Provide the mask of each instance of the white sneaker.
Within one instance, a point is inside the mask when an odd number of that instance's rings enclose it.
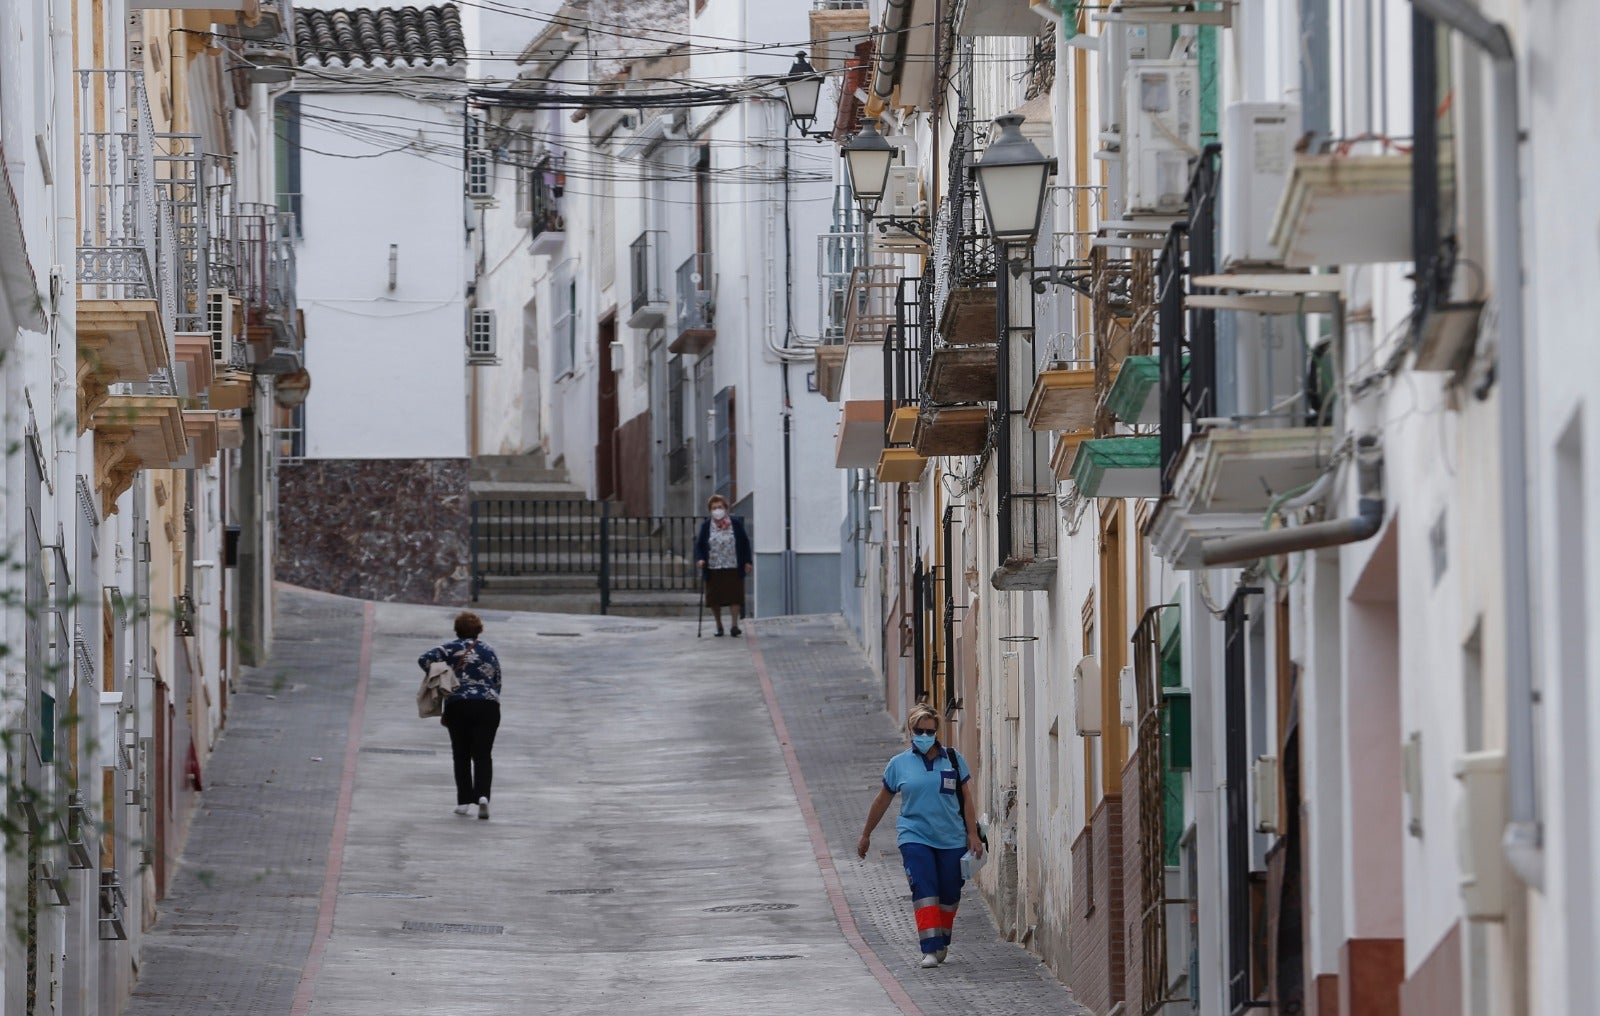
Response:
[[[948,952],[948,948],[938,950],[933,954],[939,964],[945,963]]]
[[[455,806],[454,810],[454,814],[464,817],[470,815],[471,805],[465,804]]]
[[[932,968],[938,966],[940,961],[936,954],[923,954],[920,963],[920,968]]]
[[[486,797],[481,797],[478,802],[478,817],[481,821],[490,819],[489,799]]]

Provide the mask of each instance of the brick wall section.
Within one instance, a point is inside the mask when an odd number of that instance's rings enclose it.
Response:
[[[1072,910],[1069,921],[1070,973],[1068,980],[1078,1001],[1098,1013],[1104,1013],[1124,997],[1126,978],[1125,950],[1126,932],[1123,915],[1123,838],[1121,798],[1111,795],[1103,800],[1072,847],[1073,875]]]
[[[1122,809],[1122,871],[1124,875],[1123,914],[1125,933],[1125,989],[1123,997],[1130,1002],[1129,1009],[1137,1013],[1142,1005],[1144,976],[1142,921],[1143,916],[1142,877],[1141,806],[1138,796],[1138,750],[1131,754],[1122,776],[1125,805]]]
[[[279,474],[279,539],[275,578],[299,586],[364,599],[426,603],[463,604],[469,595],[470,554],[469,543],[468,459],[390,460],[310,460],[284,465]]]

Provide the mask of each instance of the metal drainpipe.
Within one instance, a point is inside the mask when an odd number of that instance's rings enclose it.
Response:
[[[1231,565],[1292,552],[1338,546],[1365,540],[1376,534],[1386,516],[1383,498],[1360,498],[1358,514],[1351,517],[1259,533],[1255,533],[1209,541],[1202,546],[1202,563],[1208,567]]]
[[[883,26],[883,43],[878,55],[872,81],[871,96],[886,102],[892,93],[894,71],[901,58],[903,35],[909,16],[912,0],[888,0]]]
[[[1499,331],[1496,370],[1500,379],[1501,495],[1506,611],[1506,747],[1508,778],[1508,820],[1502,844],[1509,864],[1527,885],[1543,888],[1542,825],[1537,797],[1533,703],[1534,696],[1529,521],[1527,502],[1526,402],[1519,155],[1520,132],[1516,56],[1505,25],[1492,22],[1460,0],[1412,0],[1415,7],[1458,32],[1482,49],[1492,62],[1491,86],[1494,100],[1491,153],[1496,182],[1492,199],[1496,245],[1494,259]]]

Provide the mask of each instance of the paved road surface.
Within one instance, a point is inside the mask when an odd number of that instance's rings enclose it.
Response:
[[[920,971],[903,876],[893,858],[892,815],[865,863],[851,853],[863,812],[897,737],[861,658],[834,617],[787,618],[751,623],[749,639],[696,639],[692,622],[489,612],[484,638],[498,649],[507,673],[491,821],[455,816],[446,731],[415,716],[416,654],[449,635],[450,609],[366,603],[283,589],[278,659],[243,678],[225,737],[207,767],[207,789],[173,890],[147,940],[132,1016],[401,1016],[405,1014],[993,1014],[1074,1011],[1069,993],[1023,951],[999,940],[980,901],[969,892],[948,965]]]

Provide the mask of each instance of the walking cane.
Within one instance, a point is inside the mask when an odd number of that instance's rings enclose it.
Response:
[[[703,617],[705,602],[705,578],[703,570],[702,572],[702,587],[700,591],[699,602],[699,606],[697,618],[697,639],[702,637]]]

